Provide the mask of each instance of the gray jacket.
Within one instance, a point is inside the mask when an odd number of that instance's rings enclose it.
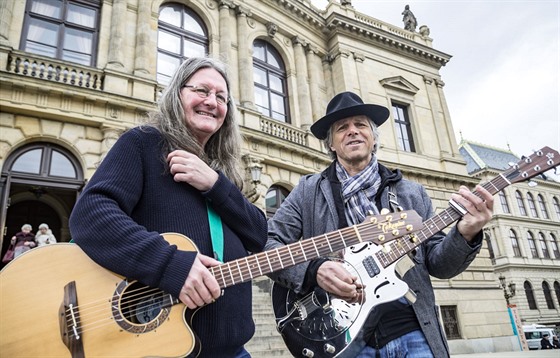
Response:
[[[416,302],[412,305],[418,320],[435,357],[449,357],[449,352],[444,332],[439,323],[439,314],[429,275],[442,279],[449,279],[463,272],[474,259],[480,250],[482,237],[480,232],[472,246],[461,235],[454,226],[446,236],[443,232],[437,233],[417,248],[412,256],[415,266],[404,275],[404,280],[417,297]],[[264,249],[268,250],[339,229],[341,224],[347,223],[344,217],[341,221],[339,213],[343,213],[340,202],[334,198],[331,185],[340,185],[334,174],[334,163],[322,173],[304,176],[282,204],[268,224],[268,241]],[[415,210],[425,221],[433,215],[431,200],[422,185],[403,179],[399,171],[392,172],[380,164],[382,183],[377,196],[376,204],[378,208],[389,208],[388,192],[390,183],[397,196],[398,203],[406,210]],[[297,292],[301,292],[308,264],[304,263],[269,275],[275,281]]]

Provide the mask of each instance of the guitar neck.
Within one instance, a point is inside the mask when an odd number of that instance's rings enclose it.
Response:
[[[392,221],[392,215],[383,217],[388,221],[380,222],[377,217],[370,217],[366,222],[293,243],[282,247],[252,255],[209,268],[212,273],[222,288],[249,281],[261,276],[308,261],[365,241],[375,239],[383,241],[399,237],[420,226],[421,218],[413,211],[402,212],[395,215],[400,216],[399,220]],[[401,233],[402,229],[408,231]],[[412,224],[413,220],[418,222]]]
[[[461,211],[454,206],[450,206],[438,214],[423,222],[423,228],[413,235],[409,235],[395,240],[387,244],[386,250],[379,250],[376,255],[384,268],[389,266],[414,249],[438,232],[447,227],[462,217]],[[511,184],[504,175],[508,172],[499,175],[487,183],[482,184],[483,188],[493,195],[500,191],[504,188]],[[480,196],[477,192],[473,192],[475,195]]]

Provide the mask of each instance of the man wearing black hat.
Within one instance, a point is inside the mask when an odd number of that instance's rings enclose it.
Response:
[[[400,170],[390,170],[377,161],[377,151],[379,140],[378,127],[388,119],[389,111],[385,107],[364,103],[357,94],[344,92],[335,96],[328,105],[326,115],[311,126],[311,132],[325,143],[333,159],[331,165],[321,173],[304,176],[269,221],[267,250],[361,223],[369,212],[378,214],[382,208],[391,208],[390,201],[406,210],[415,210],[425,221],[433,215],[431,200],[422,185],[403,179]],[[357,351],[344,350],[345,356],[360,357],[447,357],[449,353],[444,331],[440,325],[430,275],[442,279],[454,277],[466,269],[480,250],[482,239],[482,227],[492,218],[493,196],[480,186],[476,187],[478,196],[462,185],[458,192],[452,195],[452,200],[466,210],[464,215],[448,234],[439,231],[412,252],[414,265],[402,278],[417,296],[414,304],[396,296],[395,301],[378,306],[369,313],[368,322],[372,322],[371,329],[365,330]],[[360,300],[362,288],[367,296],[376,294],[360,284],[357,276],[348,272],[339,261],[321,258],[269,275],[278,283],[297,293],[310,292],[318,286],[333,295],[352,303]],[[331,353],[315,350],[314,357],[333,357]],[[290,349],[295,356],[302,354]],[[345,252],[345,259],[352,255]]]

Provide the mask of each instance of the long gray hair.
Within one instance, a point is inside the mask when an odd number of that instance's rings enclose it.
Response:
[[[336,152],[331,149],[332,144],[333,140],[333,125],[331,125],[327,132],[327,137],[322,141],[328,151],[330,156],[333,160],[337,158]],[[379,143],[380,132],[377,125],[371,120],[367,122],[369,122],[372,129],[373,135],[375,142],[373,150],[373,154],[375,155],[378,149]]]
[[[231,97],[230,85],[225,65],[217,59],[205,58],[190,58],[182,63],[173,76],[158,102],[158,108],[149,114],[148,125],[156,127],[161,133],[164,138],[167,151],[164,156],[175,149],[182,149],[197,155],[213,169],[222,171],[240,190],[243,185],[243,178],[240,163],[241,136],[236,118],[236,110],[234,101]],[[225,81],[230,99],[227,104],[227,112],[222,126],[208,141],[204,148],[199,144],[192,132],[186,124],[180,93],[183,86],[198,70],[211,67],[221,74]]]

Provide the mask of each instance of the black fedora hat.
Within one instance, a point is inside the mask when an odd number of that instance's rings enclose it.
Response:
[[[333,123],[341,119],[358,115],[364,115],[371,119],[378,127],[385,122],[389,115],[389,111],[386,107],[370,104],[365,104],[359,96],[351,92],[343,92],[336,95],[328,104],[325,116],[316,121],[310,128],[315,137],[322,140],[326,138],[329,129]]]

